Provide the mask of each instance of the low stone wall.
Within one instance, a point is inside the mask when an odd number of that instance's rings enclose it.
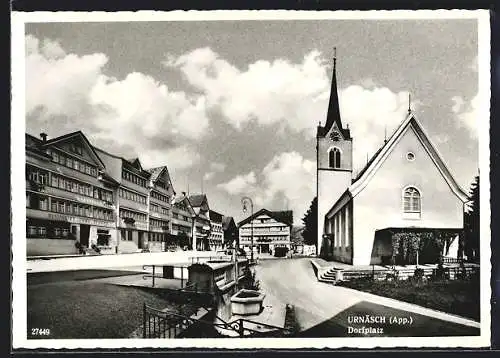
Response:
[[[27,256],[36,256],[55,255],[59,255],[78,254],[78,250],[75,246],[75,240],[63,239],[31,239],[29,237],[26,241],[26,251]]]
[[[385,280],[392,277],[391,276],[394,272],[393,267],[386,267],[383,269],[378,268],[370,270],[368,269],[344,269],[340,271],[340,280],[345,281],[367,277],[365,278],[372,277],[376,280]],[[451,265],[444,265],[444,277],[450,279],[456,279],[463,275],[470,276],[476,274],[479,269],[479,265],[469,264],[465,264],[463,269],[457,264],[453,264]],[[397,280],[406,280],[415,275],[416,266],[396,266],[395,271],[397,271]],[[418,268],[423,270],[423,277],[430,278],[436,274],[437,269],[437,265],[419,265]]]

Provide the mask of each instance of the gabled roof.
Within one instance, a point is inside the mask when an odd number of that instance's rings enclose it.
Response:
[[[337,86],[336,67],[336,59],[334,59],[334,64],[333,68],[331,88],[330,95],[329,104],[325,126],[317,126],[317,137],[325,137],[332,127],[336,124],[345,141],[351,139],[350,132],[348,128],[343,128],[340,114],[338,92]]]
[[[137,169],[142,171],[143,169],[143,168],[139,159],[140,158],[134,158],[126,161],[130,162],[136,169],[137,167]]]
[[[260,209],[260,210],[256,212],[252,215],[243,220],[238,223],[238,227],[239,227],[247,223],[248,223],[260,215],[265,214],[279,222],[286,224],[291,226],[293,223],[293,211],[287,210],[289,211],[272,211],[265,209]]]
[[[466,192],[457,183],[437,150],[430,140],[424,129],[411,112],[395,131],[391,136],[369,161],[359,173],[347,190],[343,193],[329,211],[327,215],[335,211],[341,201],[350,200],[360,193],[368,184],[377,171],[405,133],[412,127],[418,139],[436,166],[438,170],[445,180],[450,188],[461,201],[465,203],[469,200]]]
[[[184,203],[187,207],[189,212],[193,215],[195,214],[195,211],[192,206],[187,196],[185,195],[181,195],[183,196],[175,197],[174,202],[174,207],[181,208],[182,204]]]
[[[91,155],[97,163],[101,165],[102,168],[106,167],[105,166],[103,162],[88,139],[87,138],[83,133],[82,131],[77,131],[75,132],[69,133],[62,136],[56,137],[49,140],[43,143],[43,146],[49,146],[59,142],[65,141],[75,137],[79,137],[83,142],[89,150],[89,151]]]
[[[231,225],[232,222],[235,227],[236,227],[236,224],[233,217],[227,216],[223,216],[222,221],[223,230],[227,230]]]
[[[166,166],[159,166],[161,167],[151,168],[146,170],[151,174],[151,178],[150,179],[154,182],[158,179],[160,175],[166,168]]]
[[[222,222],[223,218],[223,215],[213,210],[209,210],[209,216],[211,221]]]
[[[31,152],[49,159],[52,157],[46,153],[43,148],[43,141],[40,139],[27,133],[25,133],[25,148],[30,150]]]
[[[166,172],[167,178],[167,184],[171,186],[173,189],[173,187],[168,169],[166,165],[165,166],[161,166],[153,168],[147,169],[147,173],[148,172],[152,175],[150,179],[154,182],[155,182],[159,179],[162,174]]]
[[[202,206],[204,202],[207,202],[207,198],[205,194],[194,194],[189,196],[189,200],[192,206],[194,207],[198,207]]]

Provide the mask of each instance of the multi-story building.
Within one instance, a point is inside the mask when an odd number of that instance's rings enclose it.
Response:
[[[270,211],[266,209],[262,209],[238,223],[239,231],[239,243],[240,247],[246,250],[250,250],[253,235],[253,247],[256,248],[258,253],[274,253],[275,247],[285,247],[290,249],[291,245],[291,230],[293,222],[293,211]]]
[[[123,158],[106,152],[100,149],[94,148],[106,165],[107,173],[120,185],[116,190],[116,208],[117,216],[115,224],[118,231],[118,252],[135,252],[147,248],[147,244],[149,228],[149,211],[148,202],[149,190],[148,185],[151,174],[143,169],[138,159],[130,161]]]
[[[107,175],[104,163],[82,132],[78,131],[47,140],[47,134],[41,133],[41,140],[26,133],[26,208],[27,256],[54,254],[75,254],[92,248],[102,253],[114,253],[116,249],[117,237],[114,211],[116,198],[114,192],[119,184]]]
[[[148,197],[149,209],[149,235],[148,247],[150,251],[164,251],[166,246],[171,243],[172,239],[170,234],[172,231],[172,203],[175,193],[173,188],[168,170],[166,166],[153,168],[147,170],[151,175],[149,186],[150,192]]]
[[[208,241],[211,230],[211,225],[210,221],[209,212],[210,211],[207,198],[205,194],[197,194],[189,196],[189,200],[195,212],[194,222],[193,237],[193,249],[199,251],[206,251],[210,250],[209,241]]]
[[[223,248],[224,241],[223,226],[222,228],[223,220],[223,215],[213,210],[209,210],[209,214],[211,226],[211,230],[209,238],[209,245],[211,250],[214,251],[219,250]]]
[[[183,248],[186,246],[190,249],[193,249],[193,235],[195,211],[191,205],[184,191],[182,195],[175,200],[172,210],[172,235],[176,237],[173,242],[169,243],[172,250],[177,246]]]

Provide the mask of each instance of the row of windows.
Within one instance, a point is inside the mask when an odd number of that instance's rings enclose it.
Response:
[[[119,196],[125,199],[137,202],[142,204],[146,204],[147,198],[147,197],[128,190],[121,188],[119,190]]]
[[[185,221],[190,221],[190,217],[177,213],[174,212],[172,215],[173,215],[173,219],[174,218]]]
[[[68,214],[76,215],[94,218],[106,220],[113,220],[113,211],[101,208],[84,205],[77,203],[61,200],[52,199],[51,204],[51,211],[54,212]]]
[[[51,177],[51,186],[64,190],[94,198],[99,199],[104,201],[113,202],[113,196],[112,192],[99,188],[92,188],[92,186],[81,182],[58,175],[52,174]]]
[[[166,226],[167,228],[169,224],[169,222],[168,221],[160,220],[151,218],[150,221],[150,226],[155,227],[161,228]]]
[[[169,214],[169,210],[166,208],[165,207],[154,204],[150,204],[150,209],[152,212],[156,212],[162,214],[167,215]]]
[[[272,227],[265,228],[257,227],[259,228],[254,227],[253,230],[254,233],[258,233],[259,232],[263,233],[270,232],[278,232],[287,231],[288,228],[284,226],[270,226]],[[239,229],[246,233],[251,231],[253,229],[249,226],[244,226]]]
[[[57,227],[48,229],[44,226],[40,226],[29,225],[27,228],[27,237],[32,238],[48,238],[46,237],[55,238],[70,238],[69,228],[61,228]]]
[[[52,156],[52,161],[59,164],[78,171],[95,177],[97,176],[97,168],[84,162],[68,156],[52,149],[48,149],[47,153]]]
[[[213,225],[212,226],[212,232],[221,232],[223,231],[221,226]]]
[[[48,173],[36,167],[26,166],[26,178],[42,185],[47,185],[67,191],[99,199],[110,202],[114,201],[112,192],[101,188],[94,188],[90,185],[76,180],[52,173],[50,183],[48,183]]]
[[[149,240],[149,241],[158,242],[165,242],[167,237],[167,235],[162,233],[156,233],[150,232],[149,234],[148,232]],[[124,241],[133,241],[133,230],[131,230],[121,229],[120,232],[121,240]],[[139,235],[141,240],[145,232],[140,232]]]
[[[271,240],[282,241],[286,241],[284,236],[253,236],[254,242],[255,242],[259,240],[264,240],[262,241]],[[241,239],[243,241],[250,241],[252,237],[248,236],[242,236]]]
[[[122,172],[122,178],[135,184],[144,187],[146,187],[146,179],[140,177],[128,171],[124,170]]]
[[[120,213],[119,214],[121,219],[126,218],[131,218],[137,221],[143,221],[143,222],[147,221],[147,215],[145,214],[132,211],[124,209],[120,209]]]
[[[190,233],[192,228],[176,224],[172,224],[172,230],[177,231],[178,231],[186,233]]]
[[[168,196],[164,195],[161,194],[154,191],[151,192],[151,197],[152,197],[158,200],[169,203],[169,199]]]

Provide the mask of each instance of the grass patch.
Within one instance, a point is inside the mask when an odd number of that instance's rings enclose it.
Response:
[[[191,304],[178,303],[148,290],[87,281],[68,281],[28,286],[27,294],[27,312],[28,338],[70,339],[89,338],[127,338],[142,322],[142,307],[143,303],[162,309],[167,308],[178,311],[182,306],[183,312],[195,311]],[[50,329],[50,336],[31,336],[31,328]]]
[[[410,280],[398,281],[375,281],[365,278],[360,278],[347,281],[342,281],[337,283],[337,285],[375,294],[419,305],[425,307],[473,319],[479,322],[480,318],[480,297],[479,280],[475,279],[467,280],[444,280],[420,282],[415,282]]]

